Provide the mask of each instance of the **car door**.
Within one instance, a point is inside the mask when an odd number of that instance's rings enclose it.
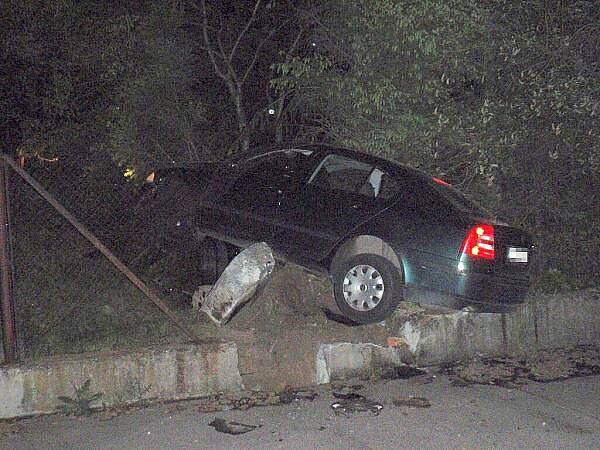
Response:
[[[389,206],[397,189],[395,181],[386,171],[370,163],[337,153],[328,153],[321,161],[313,172],[304,182],[299,184],[287,202],[281,204],[278,213],[282,222],[281,229],[284,234],[280,239],[285,252],[292,256],[318,261],[325,257],[336,243],[354,229]]]
[[[278,248],[278,240],[281,235],[279,231],[281,224],[280,209],[288,200],[291,193],[296,191],[295,187],[306,175],[313,151],[286,149],[273,151],[248,159],[241,164],[241,169],[237,178],[220,200],[220,208],[228,213],[229,220],[221,225],[222,230],[230,236],[251,241],[264,241]]]

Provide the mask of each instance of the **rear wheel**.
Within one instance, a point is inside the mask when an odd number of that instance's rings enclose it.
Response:
[[[337,305],[345,316],[359,323],[369,323],[381,321],[391,314],[402,299],[402,277],[397,268],[387,259],[381,256],[373,254],[360,254],[349,258],[337,266],[333,273],[334,293]]]

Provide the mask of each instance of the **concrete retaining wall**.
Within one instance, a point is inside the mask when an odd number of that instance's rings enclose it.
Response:
[[[316,372],[316,384],[327,384],[333,379],[340,379],[354,377],[367,377],[376,373],[378,369],[400,366],[407,362],[407,354],[402,349],[395,347],[385,347],[369,343],[354,344],[350,343],[336,343],[332,344],[321,344],[317,355]]]
[[[0,367],[0,419],[56,412],[61,406],[58,396],[74,397],[73,385],[80,386],[87,380],[91,380],[91,393],[103,392],[101,402],[108,406],[146,401],[186,399],[218,393],[238,391],[243,388],[238,366],[237,347],[233,344],[211,344],[202,346],[188,345],[173,347],[161,347],[129,352],[112,352],[52,358],[38,364],[24,364]]]
[[[378,369],[391,365],[412,364],[423,366],[445,363],[477,357],[526,352],[537,349],[562,348],[577,345],[600,345],[600,291],[582,291],[568,295],[555,295],[536,298],[516,312],[505,314],[488,314],[470,313],[462,311],[449,314],[417,314],[407,322],[403,321],[397,325],[394,342],[397,346],[387,348],[370,344],[354,344],[348,343],[322,344],[317,355],[317,383],[328,383],[331,379],[376,373]]]
[[[494,355],[506,353],[517,353],[534,349],[566,347],[581,344],[591,345],[600,344],[600,293],[590,291],[582,291],[567,297],[559,295],[541,297],[534,300],[516,312],[505,314],[483,314],[459,312],[453,314],[418,317],[400,326],[398,336],[404,339],[418,364],[429,365],[471,358],[480,355]]]
[[[393,346],[387,347],[373,344],[329,343],[320,345],[316,354],[311,350],[306,354],[291,353],[277,362],[305,371],[303,378],[326,384],[333,379],[377,374],[377,370],[412,363],[425,366],[482,356],[529,351],[533,349],[566,347],[579,344],[600,345],[600,291],[586,291],[568,295],[559,295],[538,298],[517,312],[506,314],[480,314],[463,312],[441,315],[416,314],[411,320],[392,326]],[[73,396],[73,385],[80,386],[87,380],[91,380],[91,392],[103,392],[102,402],[108,406],[150,400],[173,400],[199,397],[224,392],[235,392],[243,389],[238,360],[238,351],[235,344],[211,344],[201,346],[189,345],[173,347],[162,347],[130,352],[116,352],[52,358],[41,363],[0,367],[0,419],[56,412],[61,405],[58,396]],[[256,355],[257,378],[261,376],[259,364],[262,359]]]

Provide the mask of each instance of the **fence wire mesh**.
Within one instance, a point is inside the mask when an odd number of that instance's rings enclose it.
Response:
[[[164,314],[60,214],[18,174],[9,169],[10,220],[13,252],[14,294],[21,358],[33,358],[56,354],[125,349],[139,346],[189,340]],[[181,252],[159,246],[156,237],[148,233],[148,223],[152,218],[138,215],[135,208],[139,195],[138,186],[123,176],[122,170],[109,164],[104,168],[83,166],[75,162],[34,160],[27,163],[24,169],[142,279],[184,320],[191,324],[189,295],[199,283],[198,259],[193,251]]]

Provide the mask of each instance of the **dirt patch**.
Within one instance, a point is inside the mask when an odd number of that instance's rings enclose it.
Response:
[[[270,281],[251,303],[240,309],[229,325],[239,329],[250,328],[258,330],[273,331],[273,328],[304,326],[308,323],[325,324],[327,321],[322,311],[324,307],[331,308],[335,307],[331,284],[327,277],[320,277],[309,273],[297,266],[289,264],[279,268],[274,272]]]
[[[314,383],[315,356],[321,343],[342,342],[362,343],[367,342],[386,346],[388,337],[392,334],[392,326],[397,323],[397,316],[409,317],[416,312],[414,305],[405,310],[401,307],[393,320],[385,323],[364,325],[350,324],[338,319],[341,315],[334,302],[331,282],[328,277],[315,275],[292,263],[277,267],[263,290],[249,303],[245,305],[237,312],[226,326],[217,327],[201,313],[197,314],[194,327],[201,336],[231,341],[237,343],[241,371],[244,383],[247,387],[270,390],[282,390],[290,384],[296,387],[306,386]]]
[[[298,266],[287,264],[276,269],[270,280],[263,289],[252,301],[239,309],[229,323],[223,327],[217,327],[206,319],[202,313],[198,313],[196,325],[203,333],[218,337],[237,339],[238,337],[243,339],[252,335],[289,336],[290,332],[309,331],[311,335],[320,337],[326,343],[330,337],[349,338],[355,334],[360,338],[369,336],[384,344],[388,334],[384,326],[377,324],[364,325],[353,327],[336,320],[331,320],[324,311],[331,311],[335,317],[340,315],[334,302],[331,283],[327,277],[314,275],[305,271]]]

